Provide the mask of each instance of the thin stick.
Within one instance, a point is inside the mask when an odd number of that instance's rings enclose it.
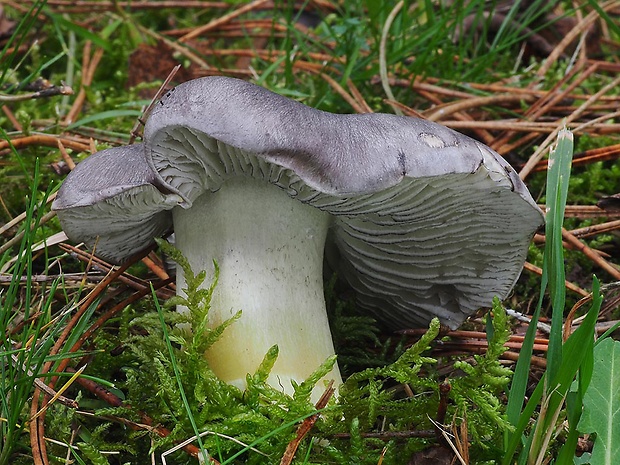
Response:
[[[360,113],[366,113],[365,108],[359,104],[357,100],[350,95],[339,83],[328,75],[324,73],[320,73],[321,78],[328,82],[328,83],[338,94],[342,96],[345,101],[353,108],[355,112]]]
[[[547,58],[543,64],[538,70],[536,75],[543,78],[551,67],[563,53],[566,48],[585,30],[600,16],[598,10],[593,10],[580,22],[570,31],[566,34]],[[619,6],[620,2],[612,0],[600,6],[600,9],[606,12]]]
[[[397,101],[385,99],[383,101],[393,107],[396,106],[401,109],[404,115],[416,117],[422,119],[426,119],[423,113],[421,113],[418,111]]]
[[[7,223],[0,227],[0,235],[2,235],[22,221],[27,217],[27,212],[23,212],[17,216]],[[46,204],[48,204],[54,200],[56,196],[56,192],[54,192],[46,199]]]
[[[12,146],[16,149],[19,149],[28,146],[36,145],[57,148],[58,140],[62,140],[63,144],[67,147],[74,150],[85,152],[89,150],[89,146],[85,144],[60,136],[43,134],[37,134],[18,138],[10,141],[4,140],[0,141],[0,150],[6,149]]]
[[[98,66],[101,59],[103,57],[104,49],[100,48],[94,51],[92,58],[89,56],[91,46],[90,41],[87,41],[84,48],[84,52],[82,74],[82,80],[79,92],[73,104],[64,121],[66,125],[74,122],[81,111],[85,100],[86,100],[86,90],[92,83],[94,77],[95,71]]]
[[[1,105],[2,110],[9,120],[13,126],[17,131],[22,132],[23,130],[22,126],[21,125],[12,112],[6,105]]]
[[[555,138],[564,125],[573,121],[588,109],[598,98],[606,93],[610,90],[616,88],[620,83],[620,76],[619,76],[602,88],[596,93],[589,98],[570,115],[566,119],[565,123],[559,124],[555,130],[551,132],[545,140],[530,158],[519,173],[520,179],[525,179],[543,156],[546,150]]]
[[[362,113],[373,113],[373,111],[366,101],[361,93],[350,78],[347,81],[347,85],[349,89],[351,94],[356,100],[359,104],[362,109],[363,109]]]
[[[583,253],[598,266],[603,269],[615,279],[620,281],[620,271],[611,264],[601,257],[592,249],[578,239],[572,234],[564,228],[562,230],[562,237],[570,244]]]
[[[14,237],[9,240],[0,247],[0,254],[4,253],[12,247],[20,242],[25,234],[25,230],[17,232]],[[40,220],[37,226],[44,224],[51,219],[55,217],[56,213],[54,210],[43,215]]]
[[[178,42],[171,40],[164,36],[150,29],[140,25],[138,25],[138,29],[143,33],[163,42],[168,46],[182,55],[186,57],[194,63],[206,70],[211,68],[206,61],[205,61],[182,44],[179,44]]]
[[[305,419],[304,421],[299,427],[296,433],[296,437],[290,441],[286,449],[280,462],[280,465],[290,465],[303,438],[309,433],[321,414],[317,413]],[[326,407],[330,399],[333,395],[335,391],[333,384],[335,384],[331,381],[323,394],[316,404],[315,406],[317,410],[321,410]]]
[[[180,63],[173,68],[164,81],[147,107],[142,114],[140,118],[138,118],[135,124],[130,133],[129,145],[133,144],[136,138],[141,136],[138,132],[139,127],[144,125],[149,116],[152,109],[155,104],[159,100],[161,96],[180,68],[181,67]]]
[[[576,229],[569,231],[572,235],[578,238],[583,238],[605,233],[620,229],[620,220],[615,220],[604,223]]]
[[[581,295],[581,296],[585,296],[589,294],[588,292],[574,284],[568,281],[565,281],[565,287],[569,290]],[[528,262],[524,262],[524,268],[529,271],[542,276],[542,272],[543,272],[542,268],[536,266]]]
[[[54,86],[49,88],[34,92],[24,94],[12,95],[0,94],[0,102],[17,102],[34,99],[43,98],[61,95],[72,95],[73,91],[71,87],[60,85],[62,86]]]
[[[68,153],[61,140],[57,138],[57,144],[62,157],[66,164],[69,169],[69,170],[73,170],[76,166],[75,163]]]
[[[386,51],[387,37],[391,26],[394,20],[404,5],[404,1],[402,0],[397,3],[388,16],[383,28],[380,42],[379,55],[380,74],[382,86],[388,99],[394,101],[396,100],[391,89],[388,77]],[[403,114],[399,107],[393,107],[395,114],[402,116]]]
[[[453,103],[447,104],[439,108],[435,107],[432,113],[426,117],[432,121],[438,121],[451,114],[472,108],[476,108],[487,105],[508,103],[515,102],[531,102],[536,98],[530,95],[501,94],[499,95],[495,95],[483,97],[473,97],[468,99],[464,99]]]
[[[70,408],[77,408],[79,407],[78,403],[74,400],[61,395],[61,393],[54,390],[50,388],[42,381],[38,378],[34,378],[35,385],[36,385],[48,395],[55,398],[62,404]],[[14,363],[19,365],[30,377],[34,376],[33,372],[28,368],[24,365],[19,363],[19,361],[16,355],[12,354],[11,356]]]
[[[270,0],[254,0],[254,1],[241,7],[230,13],[222,16],[200,27],[196,28],[187,34],[179,38],[179,42],[183,43],[218,27],[245,13],[265,5]]]

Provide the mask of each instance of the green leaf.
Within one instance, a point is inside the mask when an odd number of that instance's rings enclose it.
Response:
[[[108,119],[119,118],[130,116],[136,118],[141,116],[142,112],[139,110],[110,110],[108,111],[104,111],[84,118],[75,122],[67,127],[67,129],[74,129],[91,123],[100,121]]]
[[[620,342],[607,338],[597,345],[594,350],[594,369],[589,386],[584,395],[584,409],[578,428],[580,432],[596,433],[596,438],[590,460],[591,465],[610,465],[620,463],[620,398],[617,394],[620,390]]]
[[[546,238],[544,259],[552,272],[549,276],[549,289],[552,305],[552,325],[547,356],[547,369],[550,379],[555,378],[562,363],[562,324],[565,305],[565,278],[562,236],[562,228],[568,189],[573,150],[573,134],[565,128],[558,133],[557,145],[550,151],[548,164],[549,164],[547,180],[547,209],[545,234]]]
[[[102,48],[107,51],[111,51],[111,47],[110,43],[103,38],[85,28],[84,28],[60,15],[51,13],[46,14],[57,24],[63,28],[71,31],[75,33],[85,39],[92,41],[96,45]]]

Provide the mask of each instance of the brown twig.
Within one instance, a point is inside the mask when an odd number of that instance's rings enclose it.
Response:
[[[52,389],[47,386],[44,382],[37,378],[35,378],[34,381],[35,385],[45,392],[48,396],[52,397],[56,397],[59,402],[64,405],[70,408],[78,408],[78,403],[74,399],[70,399],[66,397],[61,395]],[[11,357],[14,364],[19,364],[21,369],[27,373],[30,377],[35,376],[30,368],[20,364],[16,355],[13,354]]]
[[[300,444],[303,439],[310,431],[320,416],[320,412],[306,418],[298,428],[294,439],[290,441],[284,453],[280,462],[280,465],[290,465]],[[331,381],[323,394],[314,407],[319,411],[325,408],[335,391],[333,380]]]
[[[182,65],[179,64],[174,67],[170,72],[156,93],[147,107],[142,114],[140,118],[138,118],[135,124],[130,133],[130,138],[128,144],[133,144],[136,138],[142,136],[138,131],[139,127],[144,125],[153,107],[156,103],[161,97],[172,80]]]
[[[565,99],[575,88],[596,71],[598,65],[594,64],[584,71],[582,71],[582,67],[586,65],[583,61],[573,68],[564,77],[554,84],[552,88],[541,96],[536,102],[527,109],[523,117],[525,119],[534,122],[549,112],[552,107],[557,103]],[[514,135],[514,131],[506,131],[492,144],[492,148],[498,150],[505,145]]]
[[[202,26],[196,28],[178,39],[180,43],[186,42],[211,30],[215,29],[237,17],[248,12],[263,6],[270,0],[255,0],[250,3],[240,7],[232,12],[222,16]]]
[[[325,73],[320,73],[321,78],[323,79],[353,108],[356,113],[367,113],[368,107],[365,107],[362,105],[352,96],[334,79]]]
[[[161,260],[157,260],[157,262],[153,259],[157,256],[152,252],[148,256],[143,258],[142,261],[152,273],[160,279],[165,280],[169,279],[170,277],[166,271],[161,263]]]
[[[12,146],[16,149],[20,149],[29,146],[44,146],[56,148],[58,147],[58,139],[62,142],[65,147],[78,151],[89,151],[89,145],[71,139],[66,137],[54,135],[42,134],[33,135],[12,139],[11,141],[3,140],[0,141],[0,151],[11,147]]]
[[[70,87],[63,85],[59,86],[54,86],[34,92],[27,93],[14,95],[0,94],[0,102],[19,102],[27,100],[43,98],[47,98],[55,96],[64,95],[72,95],[74,90]]]
[[[2,254],[20,242],[24,236],[27,231],[24,229],[15,234],[12,238],[0,246],[0,254]],[[39,226],[46,223],[50,220],[56,216],[56,212],[52,211],[48,212],[41,217],[36,226]],[[30,231],[34,230],[35,225],[31,225]]]
[[[551,54],[547,58],[540,68],[536,72],[537,76],[544,77],[551,67],[564,52],[567,47],[584,31],[588,29],[600,16],[599,10],[594,9],[582,21],[578,22],[572,30],[567,33],[557,45]],[[612,9],[617,8],[620,3],[615,0],[611,0],[599,6],[600,10],[606,12]]]
[[[82,73],[82,77],[80,89],[72,106],[64,120],[64,124],[70,124],[75,121],[82,109],[86,96],[86,89],[92,84],[95,72],[99,64],[105,50],[101,48],[96,49],[91,58],[91,41],[86,41],[83,52]]]
[[[575,229],[571,230],[570,233],[574,236],[578,238],[584,238],[600,234],[607,233],[620,229],[620,220],[612,221],[594,225]]]
[[[549,135],[529,159],[519,173],[520,179],[525,179],[540,160],[549,146],[555,139],[557,135],[564,125],[569,123],[577,119],[582,114],[595,102],[603,95],[620,84],[620,75],[591,96],[562,122],[559,122],[558,127],[553,131]]]
[[[70,0],[48,0],[45,4],[49,7],[59,7],[62,12],[76,12],[111,11],[119,8],[135,10],[144,9],[183,8],[204,8],[225,9],[230,7],[229,2],[222,2],[202,0],[163,0],[121,1],[106,1],[78,0],[74,1]],[[22,0],[23,3],[33,3],[33,0]]]
[[[424,119],[426,119],[424,115],[420,112],[414,109],[399,102],[386,99],[382,99],[385,103],[393,107],[398,107],[402,111],[404,115]]]
[[[565,280],[565,288],[582,296],[588,295],[588,292],[584,290],[575,284]],[[536,266],[526,261],[523,268],[540,276],[542,276],[543,271],[542,268]]]
[[[111,273],[114,267],[105,261],[95,256],[90,253],[68,244],[59,244],[59,247],[64,251],[72,254],[77,258],[85,263],[90,263],[101,270],[105,273]],[[124,284],[128,287],[137,291],[143,291],[149,287],[148,283],[128,273],[122,273],[117,277],[118,281]],[[158,297],[165,299],[170,298],[174,293],[164,291],[163,293],[158,292]],[[165,279],[169,278],[166,273]],[[145,256],[142,261],[146,258]]]
[[[620,280],[620,270],[619,270],[603,258],[592,249],[581,241],[563,227],[562,234],[563,239],[587,256],[597,266],[601,268],[611,275],[616,280]]]
[[[564,218],[578,218],[583,219],[600,218],[604,217],[609,218],[620,218],[620,211],[610,211],[595,205],[566,205]],[[543,210],[545,205],[540,205]]]
[[[2,235],[19,224],[19,223],[23,221],[28,217],[27,212],[23,212],[17,216],[10,221],[3,225],[0,229],[0,235]],[[56,193],[52,193],[46,200],[46,204],[51,203],[56,197]]]
[[[435,107],[432,110],[426,118],[432,121],[439,121],[452,114],[455,113],[473,108],[478,108],[487,105],[493,105],[517,102],[530,102],[534,100],[534,96],[528,95],[502,94],[482,97],[473,97]]]
[[[161,41],[178,53],[187,58],[193,63],[200,67],[201,69],[213,71],[206,61],[201,58],[184,44],[179,43],[168,38],[161,34],[138,24],[138,29],[143,33],[152,37],[159,41]]]
[[[591,301],[593,297],[591,292],[589,295],[584,297],[574,304],[566,318],[564,322],[563,329],[563,341],[565,342],[572,333],[572,326],[576,313],[582,306]]]
[[[546,241],[546,237],[541,234],[535,234],[533,241],[536,244],[544,244]],[[596,249],[592,249],[594,253],[598,254],[601,257],[606,258],[610,258],[610,255],[602,251]],[[562,241],[563,247],[568,250],[576,250],[576,248],[572,245],[566,241]]]
[[[45,408],[48,403],[47,396],[44,396],[41,415],[38,409],[40,388],[35,388],[35,395],[32,402],[31,410],[37,416],[32,416],[38,427],[35,430],[31,429],[31,444],[37,455],[34,457],[42,464],[47,464],[48,460],[45,443],[41,440],[44,436],[44,426]],[[151,288],[146,289],[135,293],[109,310],[84,332],[73,346],[69,349],[68,353],[73,353],[79,350],[88,338],[107,321],[121,311],[128,305],[138,300],[151,292]],[[89,296],[97,293],[93,290],[80,309],[74,316],[65,329],[52,350],[58,351],[61,345],[57,342],[66,340],[67,328],[72,328],[77,320],[75,316],[81,316],[80,310],[88,308],[92,301]],[[61,372],[67,368],[70,358],[63,358],[56,369]],[[169,281],[162,281],[152,285],[155,290],[169,283]],[[48,362],[44,367],[42,373],[47,373],[51,367],[52,362]],[[57,380],[57,377],[53,377],[48,387],[52,388]]]
[[[22,133],[23,129],[21,125],[7,105],[2,105],[1,107],[3,112],[5,115],[9,120],[13,126],[15,130],[16,130]]]
[[[350,93],[356,101],[361,109],[360,113],[373,113],[372,108],[368,104],[365,99],[352,80],[348,78],[347,82],[347,86],[349,89]]]
[[[572,164],[572,166],[578,166],[593,163],[599,161],[605,161],[614,160],[620,157],[620,144],[616,144],[610,146],[588,150],[580,153],[574,154]],[[547,160],[540,160],[532,170],[533,172],[546,171],[548,166]]]
[[[57,141],[58,147],[62,157],[66,164],[69,170],[73,170],[76,167],[75,163],[71,157],[68,153],[61,140],[62,139],[58,139]]]
[[[533,122],[510,120],[478,121],[471,120],[461,121],[447,120],[440,123],[443,125],[455,129],[474,129],[481,128],[491,130],[505,130],[515,132],[527,132],[544,134],[553,132],[557,130],[557,123],[539,122]],[[590,126],[591,132],[603,134],[606,133],[614,133],[620,131],[620,124],[616,123],[608,124],[594,124]],[[494,149],[501,153],[507,153],[506,145],[504,144]],[[575,124],[567,124],[567,128],[572,130],[577,128]],[[542,166],[546,161],[539,161],[536,166]],[[586,131],[575,131],[575,133],[580,133]],[[539,169],[532,171],[541,171]]]

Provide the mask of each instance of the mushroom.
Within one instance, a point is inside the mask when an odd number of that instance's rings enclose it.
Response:
[[[391,329],[425,325],[435,316],[452,329],[480,307],[489,306],[494,296],[505,298],[518,278],[533,234],[543,222],[542,213],[513,169],[495,152],[475,140],[433,122],[385,114],[333,114],[317,110],[247,82],[225,77],[207,77],[180,84],[159,102],[146,123],[143,144],[104,150],[86,159],[67,177],[53,206],[68,237],[96,248],[96,254],[119,264],[130,255],[152,245],[153,239],[174,227],[176,244],[195,270],[213,272],[212,259],[219,264],[220,274],[209,314],[213,326],[242,310],[242,316],[204,356],[219,377],[242,388],[247,374],[253,372],[270,346],[277,344],[281,352],[268,382],[291,393],[291,380],[301,382],[334,352],[323,297],[323,260],[355,289],[360,308],[372,312]],[[178,290],[184,287],[183,273],[178,274]],[[339,380],[338,367],[327,377]]]

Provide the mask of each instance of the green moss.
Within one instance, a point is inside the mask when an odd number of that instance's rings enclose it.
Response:
[[[309,396],[318,380],[331,370],[335,360],[331,357],[304,382],[295,387],[295,395],[288,396],[265,383],[278,354],[278,347],[271,348],[256,371],[247,376],[247,390],[243,391],[218,380],[203,357],[204,352],[237,317],[214,329],[206,327],[211,296],[216,282],[204,287],[204,273],[194,274],[184,258],[166,244],[161,244],[183,267],[187,280],[186,297],[173,298],[166,303],[167,309],[179,304],[189,307],[189,312],[166,311],[164,315],[165,331],[156,312],[127,308],[116,322],[119,331],[100,335],[97,345],[102,348],[123,344],[125,350],[117,357],[107,358],[105,365],[93,363],[97,373],[105,371],[116,377],[116,383],[130,409],[102,407],[95,409],[100,421],[77,419],[89,430],[97,431],[102,450],[110,450],[119,439],[125,444],[124,460],[134,464],[150,450],[158,454],[193,436],[192,420],[205,435],[202,440],[207,451],[221,462],[252,464],[277,463],[300,423],[316,412]],[[428,447],[432,440],[407,436],[407,432],[433,429],[432,419],[437,415],[440,383],[451,384],[446,422],[468,420],[469,429],[483,455],[492,456],[498,449],[501,433],[507,426],[499,396],[512,373],[498,362],[509,333],[508,321],[502,307],[496,301],[489,330],[489,351],[471,361],[456,361],[456,373],[447,380],[438,374],[436,359],[429,357],[427,352],[439,335],[439,321],[434,319],[425,335],[389,363],[364,369],[351,374],[324,410],[308,436],[301,442],[295,463],[355,463],[376,465],[381,456],[384,464],[405,465],[415,451]],[[152,434],[131,432],[123,427],[120,439],[118,428],[109,428],[103,418],[111,415],[142,423],[141,411],[150,416],[154,423],[168,427],[171,433],[165,438]],[[344,327],[352,329],[348,340],[357,348],[369,341],[380,344],[368,320],[352,321],[340,319]],[[182,451],[171,455],[176,464],[194,462]],[[179,381],[188,400],[189,410],[180,396]],[[174,358],[168,356],[166,333],[172,346]],[[64,428],[54,428],[59,435]]]

